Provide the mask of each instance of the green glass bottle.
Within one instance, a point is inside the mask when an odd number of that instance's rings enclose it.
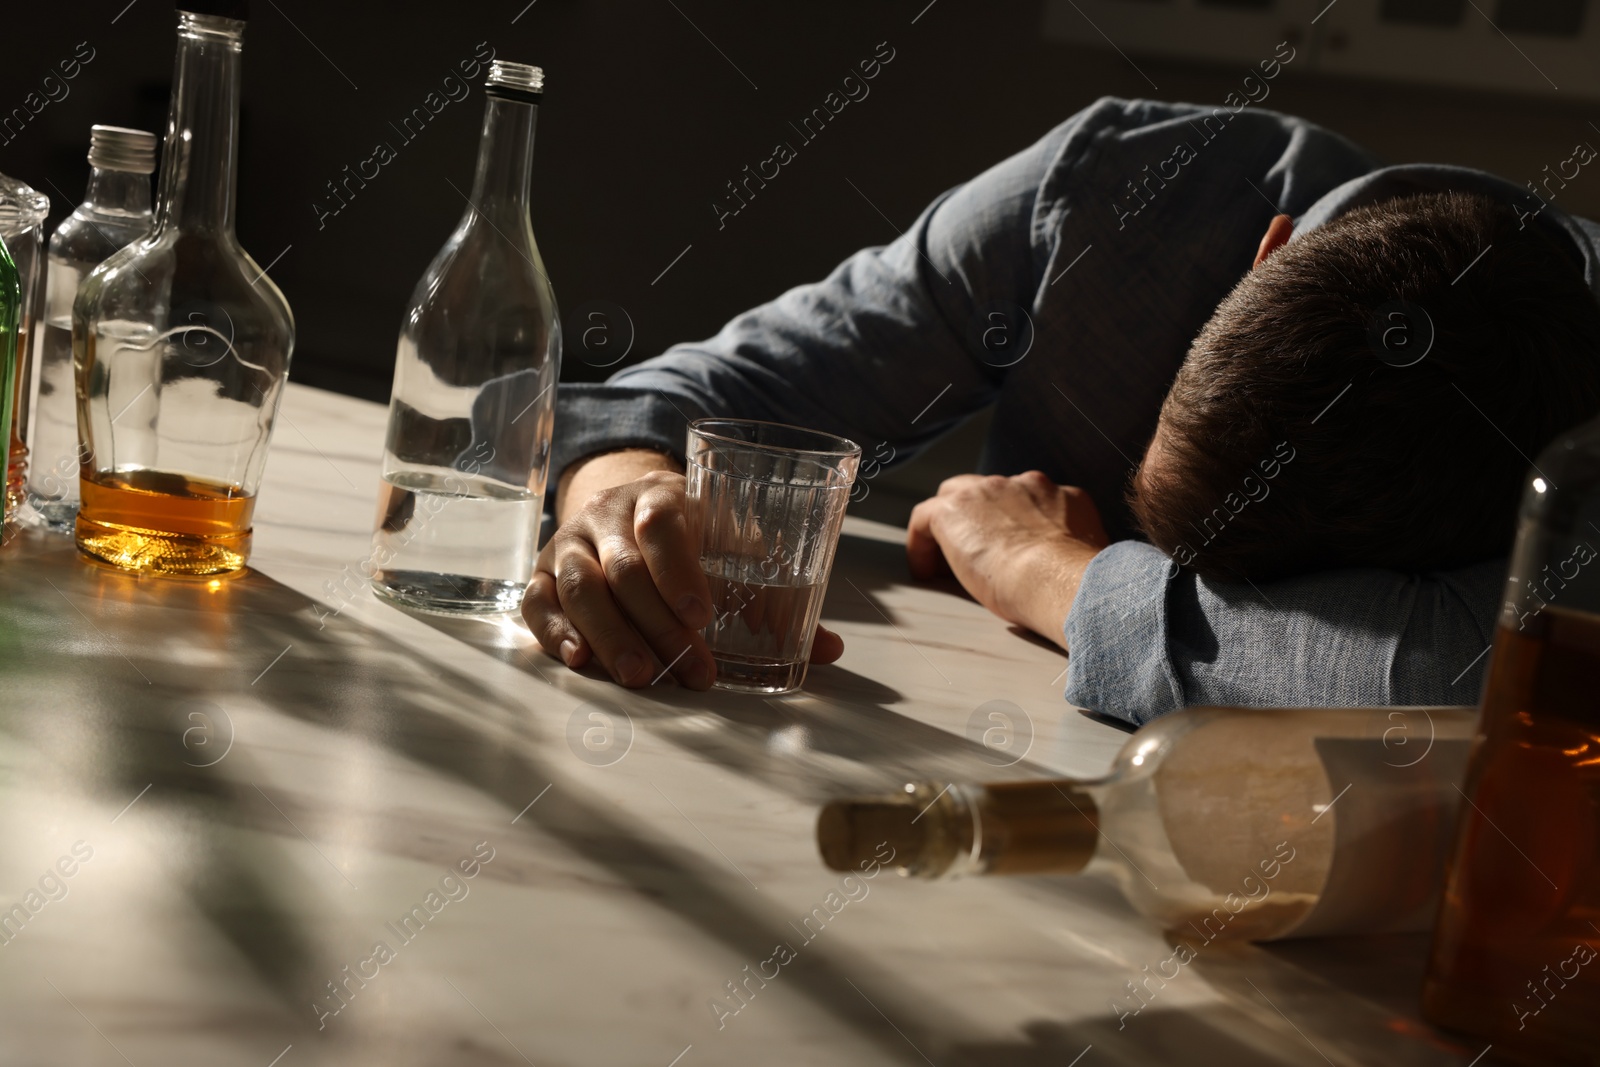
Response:
[[[9,442],[14,415],[15,391],[18,355],[17,332],[22,296],[19,272],[4,242],[0,237],[0,442]],[[7,508],[6,493],[0,490],[0,531],[13,520]],[[9,459],[9,450],[0,446],[0,486],[5,486],[6,465]]]

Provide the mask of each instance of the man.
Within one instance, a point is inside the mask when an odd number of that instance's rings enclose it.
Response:
[[[732,320],[717,336],[623,370],[605,384],[562,387],[553,459],[559,529],[542,552],[523,612],[542,645],[576,668],[596,658],[620,684],[647,685],[666,664],[684,685],[709,686],[714,666],[696,630],[711,618],[708,591],[684,524],[681,461],[685,423],[707,414],[794,422],[911,454],[986,404],[996,411],[978,474],[955,477],[913,512],[907,551],[916,576],[948,567],[978,602],[1068,648],[1067,699],[1138,724],[1183,705],[1469,703],[1478,696],[1522,471],[1546,440],[1600,407],[1600,226],[1570,217],[1507,181],[1461,167],[1386,167],[1333,132],[1273,112],[1102,98],[1025,151],[938,198],[898,241],[853,255],[829,276]],[[819,630],[812,659],[825,662],[842,653],[838,636]]]

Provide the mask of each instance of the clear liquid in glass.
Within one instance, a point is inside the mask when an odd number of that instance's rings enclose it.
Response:
[[[805,679],[812,642],[861,450],[855,443],[828,433],[774,423],[729,419],[702,419],[690,424],[686,442],[687,516],[691,540],[699,544],[701,565],[712,593],[713,620],[702,631],[717,667],[716,687],[746,692],[779,693],[799,689]]]
[[[827,583],[805,580],[795,573],[779,574],[769,579],[756,571],[756,559],[724,556],[701,559],[709,584],[714,618],[703,632],[716,664],[719,687],[761,693],[788,692],[801,686],[806,672],[810,641],[820,615]]]

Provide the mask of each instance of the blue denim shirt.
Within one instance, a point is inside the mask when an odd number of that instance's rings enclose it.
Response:
[[[1308,122],[1265,110],[1102,98],[1022,152],[938,197],[897,241],[855,253],[820,282],[799,286],[729,322],[717,335],[621,370],[604,384],[563,384],[558,395],[552,477],[585,454],[632,445],[682,455],[686,422],[705,415],[737,416],[800,424],[853,438],[870,457],[886,443],[903,460],[986,405],[996,409],[979,470],[1012,475],[1032,468],[1090,491],[1115,542],[1091,562],[1064,627],[1070,651],[1064,695],[1073,703],[1138,724],[1185,705],[1368,705],[1476,701],[1506,566],[1501,560],[1436,575],[1360,569],[1323,573],[1253,587],[1199,579],[1135,536],[1122,493],[1153,430],[1163,397],[1195,334],[1252,263],[1259,240],[1275,213],[1294,216],[1296,236],[1359,204],[1424,190],[1462,187],[1503,196],[1534,222],[1564,233],[1600,293],[1600,226],[1567,216],[1509,182],[1466,168],[1420,165],[1384,168],[1356,144]]]

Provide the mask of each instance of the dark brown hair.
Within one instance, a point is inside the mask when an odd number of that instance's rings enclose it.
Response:
[[[1586,285],[1575,250],[1487,196],[1450,191],[1359,207],[1277,249],[1222,301],[1189,350],[1162,407],[1156,460],[1137,472],[1128,494],[1132,511],[1152,543],[1206,578],[1262,580],[1315,569],[1372,566],[1417,571],[1452,567],[1507,552],[1513,535],[1517,502],[1530,463],[1554,435],[1600,412],[1600,304]]]

